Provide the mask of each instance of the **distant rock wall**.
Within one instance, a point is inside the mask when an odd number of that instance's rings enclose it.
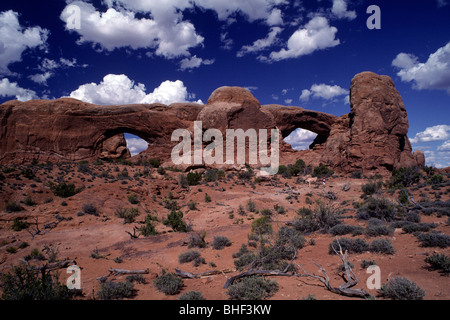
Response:
[[[149,148],[136,157],[164,159],[170,164],[171,149],[178,143],[171,141],[172,132],[176,129],[193,130],[194,121],[202,121],[204,129],[215,128],[223,131],[227,129],[279,129],[281,138],[285,138],[297,128],[307,129],[318,134],[311,150],[295,151],[285,142],[281,140],[280,153],[281,163],[291,163],[300,157],[312,165],[325,164],[341,172],[382,170],[386,172],[399,167],[416,165],[423,166],[425,159],[422,152],[416,151],[413,155],[407,135],[409,125],[405,106],[391,78],[364,71],[353,78],[350,90],[350,113],[340,117],[299,107],[275,105],[260,105],[259,101],[247,90],[237,87],[221,87],[212,93],[206,105],[191,103],[176,103],[169,106],[160,104],[111,106],[99,106],[68,98],[53,100],[8,101],[0,106],[0,163],[23,163],[33,161],[68,161],[93,160],[99,158],[111,158],[130,157],[123,135],[126,131],[136,135],[149,142]]]

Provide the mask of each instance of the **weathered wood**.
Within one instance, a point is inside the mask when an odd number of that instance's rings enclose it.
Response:
[[[199,278],[206,277],[213,275],[222,274],[233,272],[236,271],[231,269],[221,270],[215,270],[198,273],[192,273],[183,271],[175,268],[175,270],[176,274],[183,278],[191,279],[195,279]]]

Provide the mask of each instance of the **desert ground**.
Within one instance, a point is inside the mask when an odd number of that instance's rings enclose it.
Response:
[[[344,175],[336,173],[326,178],[324,186],[321,178],[309,185],[303,172],[290,177],[279,174],[266,178],[257,177],[245,167],[240,171],[193,170],[203,175],[197,185],[180,182],[180,176],[187,174],[170,168],[160,169],[129,162],[96,161],[79,163],[36,163],[29,165],[2,165],[0,172],[0,272],[5,275],[20,263],[36,266],[49,265],[68,259],[81,268],[81,292],[74,299],[99,299],[102,281],[124,282],[128,274],[115,274],[109,269],[144,270],[133,286],[133,295],[124,299],[147,300],[174,300],[191,291],[199,291],[205,300],[228,300],[230,296],[224,286],[226,280],[251,268],[247,265],[238,270],[233,256],[243,244],[256,253],[264,238],[268,247],[273,243],[278,231],[283,227],[298,228],[296,223],[303,218],[302,212],[317,212],[319,204],[331,211],[341,224],[359,226],[357,235],[337,233],[336,228],[320,228],[314,231],[302,230],[303,243],[292,259],[285,259],[286,263],[296,267],[291,276],[269,275],[264,277],[278,283],[278,290],[265,298],[279,300],[317,299],[322,300],[362,299],[335,293],[327,289],[319,279],[309,276],[293,276],[309,274],[324,276],[319,266],[328,274],[331,287],[338,287],[346,282],[345,272],[338,267],[343,264],[337,255],[330,253],[330,245],[336,238],[361,239],[369,244],[376,239],[388,239],[395,252],[380,253],[369,250],[348,253],[347,259],[357,279],[354,289],[366,290],[374,299],[387,299],[376,289],[368,288],[367,261],[375,262],[380,271],[382,285],[397,276],[409,279],[425,291],[424,300],[450,300],[450,280],[448,273],[431,268],[424,260],[434,254],[450,256],[449,243],[429,247],[418,239],[420,234],[450,234],[449,216],[450,182],[447,172],[433,173],[443,178],[434,181],[423,170],[419,180],[404,188],[389,187],[390,176],[368,176],[358,173]],[[389,221],[379,222],[389,231],[384,235],[368,233],[369,220],[358,218],[358,209],[372,198],[387,198],[395,207],[395,216]],[[198,275],[195,279],[183,278],[183,285],[177,294],[165,294],[156,288],[155,281],[164,273],[174,273],[175,269]],[[163,223],[173,208],[181,211],[188,231],[175,231],[170,225]],[[272,228],[272,234],[252,238],[252,224],[263,216]],[[75,194],[69,196],[58,194],[56,186],[63,181],[76,187]],[[195,249],[200,255],[197,260],[182,263],[179,255]],[[127,221],[120,215],[128,208],[137,208],[138,215]],[[216,250],[213,239],[219,236],[226,237],[229,241],[225,247]],[[143,235],[141,231],[147,219],[154,228],[152,235]],[[70,276],[63,267],[57,270],[61,284]],[[203,239],[206,245],[202,248],[190,246],[194,237]],[[375,190],[364,192],[362,186],[382,181]],[[405,226],[432,226],[426,230],[411,232]],[[407,198],[402,200],[401,190],[409,190]]]

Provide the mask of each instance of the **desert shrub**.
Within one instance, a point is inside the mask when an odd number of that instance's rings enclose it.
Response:
[[[157,173],[161,175],[165,175],[166,173],[166,169],[165,171],[164,167],[161,167],[161,166],[157,168]]]
[[[258,276],[251,276],[249,277],[245,277],[229,286],[227,293],[232,300],[261,300],[269,297],[273,295],[278,290],[278,286],[277,282],[271,280],[267,280],[262,277]]]
[[[206,203],[208,203],[212,201],[211,198],[212,197],[207,194],[209,193],[205,193],[205,198],[204,199]]]
[[[449,257],[444,254],[439,254],[433,253],[433,255],[424,259],[424,261],[428,264],[430,269],[433,270],[438,270],[445,274],[450,274],[450,257]]]
[[[200,172],[194,171],[193,172],[189,172],[186,177],[187,181],[187,184],[190,186],[194,186],[200,184],[201,178],[202,180],[202,175]]]
[[[274,208],[278,215],[279,214],[284,214],[286,213],[286,209],[282,206],[280,206],[276,205],[275,208]]]
[[[185,293],[184,293],[179,296],[178,300],[205,300],[201,292],[197,291],[190,291]]]
[[[87,204],[84,204],[82,207],[82,211],[84,214],[95,215],[93,216],[98,216],[99,214],[96,207],[91,203]]]
[[[333,170],[329,169],[328,167],[324,165],[319,165],[321,166],[314,167],[312,175],[314,177],[322,178],[326,178],[331,176],[334,174]]]
[[[232,254],[232,256],[235,260],[234,259],[234,264],[236,268],[240,270],[254,261],[256,258],[255,254],[248,249],[247,245],[243,244],[242,245],[238,252]]]
[[[402,228],[403,232],[408,233],[423,232],[427,232],[431,230],[432,228],[436,228],[437,226],[437,224],[433,223],[415,223],[409,222],[402,226]]]
[[[422,175],[419,167],[404,167],[402,168],[396,169],[392,171],[392,175],[388,183],[391,187],[396,188],[404,188],[412,186],[414,184],[419,182]]]
[[[191,210],[198,210],[197,205],[195,201],[191,199],[187,204],[187,205],[190,211]]]
[[[319,230],[323,232],[327,232],[333,227],[339,224],[338,214],[332,206],[319,202],[317,207],[312,211],[307,210],[302,214],[302,218],[295,218],[293,224],[295,229],[302,232],[309,233]]]
[[[443,175],[439,174],[433,174],[428,180],[427,178],[427,183],[433,185],[439,184],[443,182],[444,178]]]
[[[371,195],[378,192],[382,187],[382,182],[380,181],[376,182],[370,182],[361,186],[363,193],[367,195]]]
[[[20,231],[29,227],[29,224],[25,221],[24,221],[20,218],[14,218],[12,226],[12,230],[16,231]]]
[[[26,206],[32,206],[36,205],[36,202],[30,197],[32,196],[27,196],[23,202]]]
[[[369,224],[366,228],[364,234],[371,237],[384,236],[388,236],[393,234],[394,230],[390,227],[385,225],[379,224]]]
[[[65,198],[72,196],[79,192],[74,183],[68,183],[64,182],[56,183],[50,182],[50,187],[51,189],[55,195],[60,197]]]
[[[432,232],[430,233],[416,233],[416,236],[421,243],[422,248],[423,247],[438,247],[445,248],[449,246],[450,246],[450,236],[447,235],[442,233],[436,232]]]
[[[130,194],[128,197],[128,201],[132,204],[138,204],[139,202],[138,196],[134,193]]]
[[[278,238],[277,240],[278,244],[285,245],[289,245],[294,247],[295,248],[299,249],[304,247],[306,242],[306,240],[300,232],[293,228],[291,228],[287,226],[283,226],[279,229],[278,234]]]
[[[167,219],[163,220],[163,224],[167,226],[171,226],[174,231],[186,232],[188,231],[188,227],[186,223],[184,222],[183,217],[183,213],[180,211],[172,210],[170,214],[167,217]]]
[[[164,273],[163,271],[163,274],[159,276],[154,280],[154,284],[157,289],[167,295],[174,295],[180,292],[180,291],[184,285],[184,283],[182,279],[174,273]]]
[[[187,263],[193,261],[201,256],[200,252],[196,250],[190,250],[183,253],[179,254],[178,259],[179,263]]]
[[[333,235],[341,235],[352,234],[353,236],[358,235],[360,235],[364,233],[364,228],[360,226],[356,226],[343,224],[337,224],[328,231]]]
[[[124,223],[132,223],[134,222],[136,217],[140,215],[140,212],[138,208],[119,208],[115,211],[115,215],[119,217],[124,219]]]
[[[372,265],[377,265],[377,264],[375,260],[367,260],[363,259],[360,265],[361,265],[361,268],[365,269]]]
[[[23,207],[19,205],[16,201],[10,201],[6,203],[5,211],[9,213],[14,212],[18,212],[23,210]]]
[[[133,288],[134,290],[134,285],[131,281],[120,282],[116,282],[109,280],[101,283],[100,289],[97,295],[98,298],[104,300],[115,300],[132,297],[134,293]]]
[[[207,182],[214,182],[218,180],[218,170],[216,169],[207,169],[204,175],[204,181]]]
[[[400,277],[395,277],[391,279],[379,289],[379,293],[382,297],[395,300],[422,300],[425,295],[425,291],[418,286],[415,282],[413,282],[406,278]]]
[[[205,242],[206,232],[204,231],[201,233],[194,233],[190,234],[188,241],[188,248],[192,248],[194,247],[201,248],[205,248],[207,245],[206,240]]]
[[[78,172],[85,173],[89,173],[91,172],[88,161],[80,161],[78,164]]]
[[[313,212],[312,209],[304,207],[297,209],[297,214],[301,216],[302,218],[307,217],[311,217],[313,216]]]
[[[146,284],[146,279],[140,274],[133,274],[126,277],[126,281],[132,283]]]
[[[232,243],[227,237],[223,236],[215,236],[212,243],[212,247],[217,250],[220,250],[228,246],[231,246]]]
[[[247,203],[247,207],[248,211],[252,212],[256,212],[256,206],[254,202],[253,203],[252,199],[249,199]]]
[[[164,206],[166,209],[173,210],[179,210],[180,208],[176,200],[169,197],[170,198],[166,198],[162,201],[164,202]]]
[[[407,212],[404,217],[406,221],[410,222],[419,223],[421,220],[420,215],[416,212],[410,211],[412,212]]]
[[[40,272],[24,265],[20,265],[13,268],[11,273],[5,273],[0,276],[0,285],[2,289],[2,299],[7,300],[66,300],[71,299],[72,294],[67,287],[59,282],[57,277],[48,272]]]
[[[257,219],[253,221],[251,225],[251,229],[252,233],[259,234],[257,235],[271,234],[273,230],[272,231],[272,226],[269,221],[271,220],[268,216],[264,216],[262,217]]]
[[[358,238],[354,239],[350,239],[343,237],[345,238],[336,239],[331,242],[329,246],[329,254],[336,254],[335,250],[339,252],[339,243],[341,247],[343,252],[347,251],[349,253],[361,253],[369,250],[369,245],[365,240]]]
[[[265,208],[260,211],[261,215],[270,217],[272,214],[272,210],[267,208]]]
[[[181,187],[186,188],[188,187],[188,183],[186,175],[182,174],[180,174],[179,178],[179,182]]]
[[[140,229],[140,233],[144,236],[156,235],[157,233],[156,229],[153,223],[154,219],[151,215],[147,215],[145,219],[144,224]]]
[[[376,218],[381,219],[385,221],[392,221],[395,217],[397,211],[395,205],[387,199],[383,197],[377,198],[370,197],[363,205],[358,208],[356,218],[367,220],[371,218]]]
[[[394,254],[395,250],[391,242],[387,239],[375,239],[370,243],[369,247],[369,251],[371,252],[385,254]]]

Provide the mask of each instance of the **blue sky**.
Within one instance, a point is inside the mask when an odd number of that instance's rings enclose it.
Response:
[[[410,126],[409,135],[414,149],[425,151],[427,165],[442,167],[450,165],[450,0],[385,1],[345,0],[225,0],[95,0],[71,1],[55,0],[15,1],[3,0],[0,4],[0,103],[12,99],[28,100],[32,98],[51,99],[67,96],[98,104],[112,104],[192,101],[205,103],[213,90],[224,85],[246,87],[264,104],[292,105],[325,112],[339,116],[349,112],[348,91],[352,77],[363,70],[391,76],[403,98],[408,114]],[[296,148],[306,148],[315,135],[298,129],[287,139]],[[381,29],[369,29],[366,22],[373,14],[366,11],[371,4],[379,6]],[[137,152],[146,146],[127,135],[130,148]]]

